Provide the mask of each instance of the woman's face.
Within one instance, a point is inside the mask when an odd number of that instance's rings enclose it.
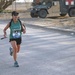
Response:
[[[12,17],[15,22],[18,20],[18,15],[16,16],[13,15]]]

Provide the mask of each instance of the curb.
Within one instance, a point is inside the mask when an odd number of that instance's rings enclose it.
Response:
[[[73,35],[75,35],[75,31],[71,29],[67,29],[54,27],[44,26],[31,24],[25,23],[23,23],[27,26],[36,28],[35,27],[42,29],[44,28],[45,29],[50,31],[51,30],[57,32],[55,31],[67,33]]]
[[[25,23],[23,20],[23,23],[27,26],[32,27],[32,25],[35,29],[35,27],[43,29],[43,28],[50,31],[50,30],[55,31],[57,31],[67,33],[74,35],[75,35],[75,31],[71,29],[67,29],[56,27],[51,27],[42,25],[38,25],[37,23],[37,25]],[[2,21],[9,22],[9,18],[8,20],[0,20]]]

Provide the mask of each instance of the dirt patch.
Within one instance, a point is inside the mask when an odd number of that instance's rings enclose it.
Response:
[[[32,18],[30,17],[30,13],[28,12],[23,12],[22,14],[21,12],[19,16],[21,16],[19,17],[25,19],[25,23],[35,24],[36,25],[40,25],[41,24],[43,26],[56,27],[67,29],[70,29],[75,30],[75,18],[74,17],[64,16],[66,17],[54,16],[48,16],[48,17],[44,19],[38,18]],[[11,13],[0,13],[0,19],[2,20],[11,19]]]

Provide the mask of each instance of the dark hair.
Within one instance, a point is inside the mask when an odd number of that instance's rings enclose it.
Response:
[[[12,13],[12,17],[14,14],[14,16],[18,16],[20,14],[16,11],[13,11]]]

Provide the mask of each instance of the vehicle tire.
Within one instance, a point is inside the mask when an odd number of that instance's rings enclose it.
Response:
[[[37,15],[33,15],[35,14],[31,12],[31,14],[30,14],[32,18],[37,18],[39,16]]]
[[[70,8],[68,14],[70,17],[75,17],[75,6],[74,8]]]
[[[43,9],[38,12],[38,16],[41,18],[46,18],[47,15],[47,11]]]
[[[60,14],[60,16],[66,16],[66,14]]]

